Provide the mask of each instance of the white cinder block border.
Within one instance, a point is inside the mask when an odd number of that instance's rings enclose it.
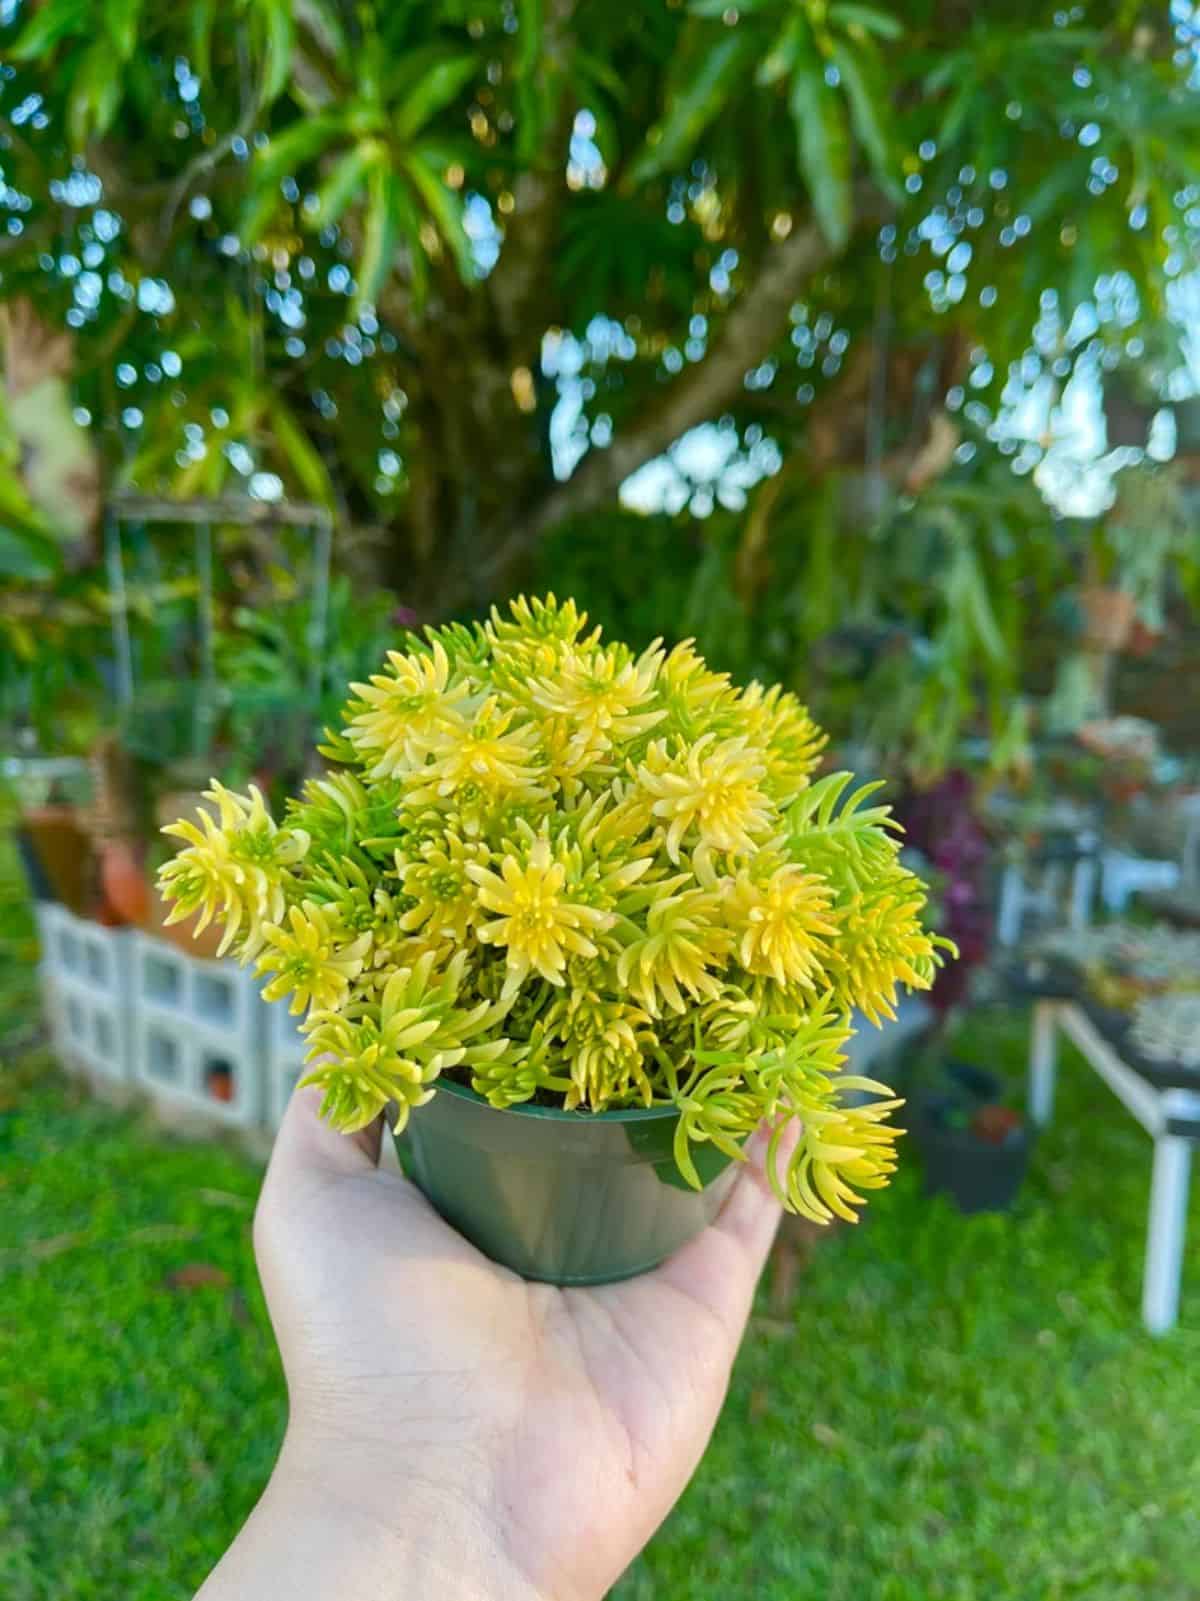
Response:
[[[46,1018],[57,1053],[67,1067],[147,1094],[167,1120],[248,1130],[277,1129],[291,1092],[303,1071],[304,1043],[285,1003],[264,1003],[252,970],[232,962],[201,959],[170,943],[137,930],[107,928],[77,916],[58,904],[39,901],[35,909],[42,951],[39,969]]]
[[[219,1124],[252,1129],[263,1119],[267,1016],[252,971],[233,962],[201,960],[168,943],[137,932],[133,937],[134,1029],[133,1072],[135,1080],[163,1108],[202,1114]]]
[[[66,1064],[117,1084],[132,1078],[131,1061],[132,998],[131,971],[131,936],[128,930],[108,928],[77,916],[61,905],[45,904],[39,907],[38,923],[42,944],[40,971],[47,1016],[55,1045]]]

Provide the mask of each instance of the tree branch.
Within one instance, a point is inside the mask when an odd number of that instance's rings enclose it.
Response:
[[[778,339],[791,307],[807,282],[837,256],[815,221],[809,220],[768,251],[756,280],[733,308],[716,343],[707,356],[664,391],[662,397],[604,450],[589,453],[569,480],[552,492],[533,515],[499,544],[484,568],[485,576],[499,573],[534,544],[555,522],[592,510],[612,498],[626,478],[693,428],[719,414],[741,390],[745,374],[771,351]],[[858,213],[858,225],[880,219],[881,202],[874,192]]]
[[[519,174],[513,186],[514,206],[498,261],[486,284],[502,336],[517,350],[528,344],[531,331],[545,327],[544,311],[549,285],[548,263],[566,193],[565,174],[566,150],[575,109],[567,94],[576,0],[552,0],[543,26],[538,55],[537,74],[557,87],[557,101],[547,118],[535,163]]]
[[[172,186],[158,226],[157,249],[150,258],[156,266],[166,255],[179,209],[197,183],[217,167],[239,139],[248,140],[262,106],[261,89],[250,82],[248,52],[244,32],[238,32],[237,39],[241,106],[238,120],[234,127],[190,162]]]

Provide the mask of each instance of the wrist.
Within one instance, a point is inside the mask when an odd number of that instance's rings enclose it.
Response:
[[[515,1557],[505,1531],[485,1503],[462,1495],[463,1462],[453,1478],[432,1460],[415,1460],[400,1467],[393,1452],[384,1463],[372,1448],[290,1429],[268,1486],[237,1541],[197,1597],[197,1601],[232,1601],[250,1594],[282,1594],[296,1601],[412,1601],[438,1595],[448,1601],[561,1601],[556,1591],[538,1586]]]
[[[281,1494],[290,1507],[319,1506],[336,1527],[345,1519],[355,1525],[357,1541],[372,1553],[378,1573],[392,1586],[379,1588],[380,1601],[426,1601],[430,1595],[465,1601],[551,1601],[519,1567],[508,1548],[505,1532],[488,1504],[487,1463],[472,1463],[467,1452],[454,1453],[454,1461],[428,1449],[406,1453],[359,1440],[352,1441],[290,1429],[276,1470]],[[483,1483],[480,1495],[470,1494],[464,1484]]]

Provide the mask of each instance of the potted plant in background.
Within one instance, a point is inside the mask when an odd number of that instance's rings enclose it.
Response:
[[[57,901],[79,916],[91,910],[95,901],[95,868],[89,836],[84,824],[88,783],[87,764],[80,758],[49,758],[35,756],[11,758],[5,763],[5,775],[12,783],[18,808],[14,828],[15,841],[32,896],[37,900]]]
[[[1032,1138],[1020,1114],[1006,1100],[1002,1081],[992,1073],[963,1062],[947,1061],[917,1100],[914,1133],[924,1161],[926,1191],[930,1194],[947,1193],[964,1213],[1009,1209],[1015,1200],[1028,1165]]]
[[[85,755],[104,721],[107,699],[97,668],[106,635],[93,581],[53,563],[42,573],[8,569],[0,586],[0,741],[3,747],[3,780],[11,782],[19,811],[13,832],[34,899],[60,902],[81,917],[98,911],[97,869],[86,824],[92,786]],[[0,544],[21,534],[10,522],[0,530]],[[0,476],[3,480],[3,443],[0,439]]]
[[[437,1207],[490,1255],[530,1277],[571,1284],[619,1278],[654,1265],[712,1218],[751,1129],[774,1119],[769,1168],[785,1205],[819,1221],[854,1219],[864,1191],[885,1185],[894,1165],[894,1099],[885,1086],[842,1072],[852,1007],[876,1021],[891,1014],[897,983],[928,989],[949,943],[923,927],[924,887],[900,862],[890,814],[843,772],[812,782],[824,739],[793,696],[711,672],[689,644],[634,653],[588,632],[573,603],[515,601],[511,617],[411,634],[369,683],[358,683],[323,753],[339,770],[309,780],[276,823],[255,789],[246,797],[212,786],[218,816],[173,825],[185,847],[160,874],[176,915],[224,922],[224,944],[268,980],[264,994],[306,1014],[303,1025],[325,1116],[339,1129],[359,1129],[389,1107],[394,1133],[407,1139],[416,1178]],[[777,1159],[789,1121],[804,1130],[787,1162]]]

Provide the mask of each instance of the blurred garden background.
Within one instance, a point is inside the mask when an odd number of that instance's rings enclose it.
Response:
[[[259,1007],[252,985],[163,923],[153,875],[168,852],[158,828],[191,807],[211,776],[280,799],[320,766],[313,747],[345,696],[410,629],[550,589],[635,646],[693,637],[714,668],[794,689],[831,736],[827,765],[883,780],[961,960],[868,1045],[911,1100],[901,1177],[857,1230],[784,1230],[714,1444],[685,1500],[618,1590],[621,1601],[877,1596],[880,1601],[1195,1598],[1200,1248],[1184,1247],[1179,1326],[1155,1341],[1139,1319],[1152,1133],[1188,1147],[1200,1128],[1200,14],[1190,1],[1062,6],[832,0],[441,0],[0,1],[0,1593],[14,1601],[190,1596],[264,1484],[284,1423],[282,1384],[254,1271],[248,1230],[264,1151],[299,1062],[294,1034]],[[1039,1135],[1023,1097],[1033,1007],[1077,1018],[1053,1120]],[[1137,1083],[1093,1074],[1108,1049]]]

